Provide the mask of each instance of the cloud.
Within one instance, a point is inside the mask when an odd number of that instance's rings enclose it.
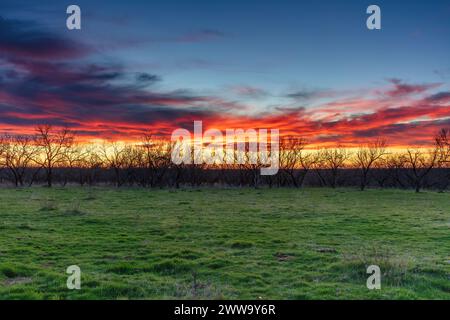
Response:
[[[315,99],[330,98],[335,97],[338,95],[336,91],[332,90],[316,89],[301,89],[303,90],[298,90],[294,92],[289,93],[285,95],[286,97],[299,101],[305,101]]]
[[[268,96],[269,94],[268,92],[262,89],[250,86],[244,85],[245,86],[241,86],[237,85],[239,86],[233,86],[231,87],[231,91],[235,94],[242,97],[246,97],[255,99],[259,99]]]
[[[181,127],[192,129],[194,120],[203,120],[205,127],[223,130],[227,128],[278,128],[283,135],[294,134],[303,136],[315,144],[338,144],[356,145],[375,137],[384,136],[392,146],[412,143],[423,144],[431,143],[433,134],[441,127],[449,125],[450,113],[450,95],[449,91],[432,92],[442,84],[432,83],[410,84],[398,79],[391,79],[388,88],[377,88],[371,96],[364,92],[343,93],[332,90],[298,90],[279,97],[272,96],[264,90],[250,85],[228,87],[234,95],[235,100],[213,94],[205,95],[180,88],[170,91],[163,91],[152,85],[163,80],[159,75],[148,72],[130,72],[125,65],[115,62],[99,62],[91,54],[96,51],[47,31],[37,24],[22,21],[0,20],[0,132],[19,133],[31,133],[36,125],[46,123],[58,126],[67,126],[75,130],[85,139],[98,138],[124,140],[135,140],[145,132],[169,136],[174,129]],[[197,35],[188,37],[184,41],[197,41],[224,36],[219,32],[204,30]],[[243,102],[239,99],[258,98],[258,109]],[[264,98],[269,96],[273,106],[270,110],[263,108]],[[310,101],[316,102],[314,107],[304,107]],[[265,111],[260,113],[250,112],[256,109]],[[272,99],[281,99],[278,104]]]
[[[388,90],[383,93],[389,97],[402,97],[410,95],[423,93],[431,89],[439,87],[442,83],[420,84],[413,85],[405,83],[399,79],[394,78],[387,80],[394,86]]]
[[[446,91],[444,92],[440,92],[432,95],[426,98],[427,101],[436,102],[450,103],[450,91]]]
[[[31,21],[7,20],[0,17],[0,55],[7,56],[19,56],[23,58],[46,59],[64,59],[76,57],[80,57],[86,54],[90,51],[86,46],[78,42],[73,42],[67,37],[62,37],[56,34],[43,30],[41,26],[35,22]]]
[[[144,73],[138,73],[136,76],[136,80],[141,83],[150,84],[160,81],[162,81],[161,80],[160,76],[154,74]]]
[[[224,37],[225,35],[224,33],[218,30],[210,29],[203,29],[201,30],[185,34],[179,37],[175,38],[175,41],[180,42],[202,42],[216,39]]]
[[[41,123],[48,123],[58,126],[68,126],[82,133],[104,137],[111,134],[134,138],[139,134],[150,129],[166,134],[170,134],[171,128],[178,125],[184,125],[200,118],[210,118],[233,109],[243,109],[242,105],[222,98],[201,96],[182,89],[165,92],[149,90],[147,86],[161,80],[160,75],[144,72],[130,74],[122,64],[90,62],[89,56],[76,54],[77,42],[68,42],[54,34],[41,30],[37,24],[20,21],[1,20],[0,47],[4,50],[0,56],[0,131],[28,131],[33,127]],[[206,30],[200,34],[209,37],[218,36],[220,33]]]

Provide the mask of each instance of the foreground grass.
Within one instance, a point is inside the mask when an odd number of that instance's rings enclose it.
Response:
[[[370,190],[363,192],[352,190],[309,189],[303,190],[286,189],[262,190],[243,189],[157,190],[132,189],[31,188],[29,189],[0,189],[0,299],[236,299],[416,299],[431,298],[450,299],[450,195],[428,192],[416,194],[410,191],[388,190]],[[66,288],[66,268],[74,263],[82,269],[82,290],[72,292]],[[370,291],[366,288],[366,267],[372,264],[380,265],[382,272],[382,290]]]

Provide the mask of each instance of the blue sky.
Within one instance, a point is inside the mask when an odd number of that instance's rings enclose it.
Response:
[[[382,11],[382,31],[369,31],[365,26],[367,6],[376,2],[362,1],[235,1],[131,1],[39,1],[39,5],[34,1],[2,0],[3,16],[33,19],[71,37],[76,36],[65,30],[65,6],[76,2],[81,7],[83,16],[82,30],[77,36],[87,42],[105,44],[97,59],[116,59],[132,68],[138,65],[150,72],[158,72],[165,75],[165,85],[176,88],[215,89],[219,87],[239,83],[262,87],[276,91],[288,90],[292,86],[304,86],[326,88],[347,88],[378,83],[386,78],[395,77],[407,80],[438,81],[436,71],[449,68],[450,3],[446,1],[376,1]],[[182,42],[182,38],[190,36],[194,39]]]

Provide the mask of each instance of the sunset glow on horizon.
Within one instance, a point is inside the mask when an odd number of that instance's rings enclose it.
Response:
[[[156,2],[136,1],[132,8],[115,1],[77,1],[83,12],[83,29],[78,31],[65,30],[65,8],[46,1],[24,7],[22,1],[2,1],[0,24],[0,134],[33,134],[37,125],[48,124],[58,128],[66,127],[76,132],[79,141],[99,144],[103,141],[138,142],[145,133],[161,139],[169,139],[174,129],[183,128],[192,131],[194,121],[203,121],[204,129],[279,129],[281,136],[301,136],[307,140],[311,148],[327,146],[357,147],[379,138],[386,139],[390,149],[432,145],[435,134],[442,128],[450,128],[450,21],[450,4],[444,1],[436,3],[431,11],[423,8],[424,4],[411,1],[407,15],[401,5],[383,1],[378,2],[385,13],[382,30],[371,32],[365,26],[365,8],[359,1],[349,1],[344,4],[335,2],[299,4],[293,1],[285,1],[284,5],[274,1],[241,3],[237,1],[218,3],[204,1],[188,4],[178,1]]]

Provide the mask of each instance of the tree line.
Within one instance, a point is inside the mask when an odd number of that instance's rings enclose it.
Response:
[[[67,129],[57,130],[48,125],[36,127],[36,133],[32,135],[4,135],[0,137],[0,183],[13,185],[17,187],[37,185],[44,185],[48,186],[74,184],[85,186],[103,185],[178,188],[184,186],[250,186],[256,188],[262,186],[300,188],[304,186],[330,187],[351,186],[364,190],[368,187],[391,188],[409,188],[419,192],[425,188],[436,189],[440,191],[447,190],[450,184],[450,130],[442,129],[434,138],[432,146],[425,148],[409,148],[397,152],[389,151],[386,141],[379,139],[355,149],[350,149],[340,146],[333,148],[310,149],[306,140],[297,136],[281,137],[279,158],[280,170],[275,176],[260,176],[260,164],[220,165],[192,164],[174,164],[171,160],[171,153],[175,144],[145,134],[139,143],[127,144],[114,142],[99,144],[85,144],[77,143],[75,133]]]

